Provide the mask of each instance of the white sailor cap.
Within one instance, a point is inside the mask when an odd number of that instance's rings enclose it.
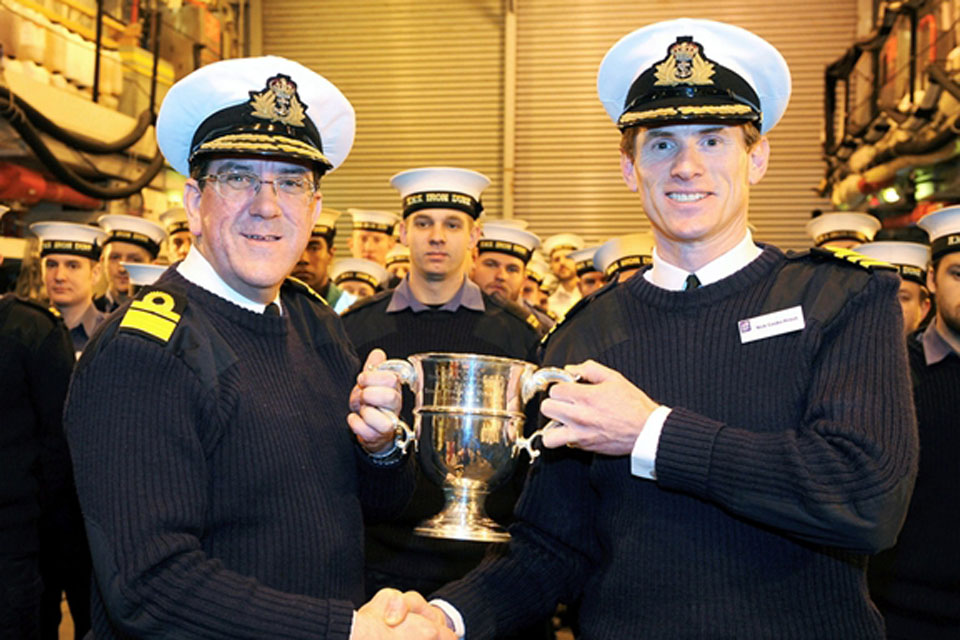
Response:
[[[391,212],[352,208],[346,210],[352,217],[354,230],[365,230],[382,232],[391,235],[395,227],[400,221],[400,216]]]
[[[960,206],[950,206],[927,214],[916,223],[929,234],[931,245],[931,259],[937,262],[943,255],[960,250]]]
[[[154,284],[159,277],[168,269],[169,265],[162,265],[142,263],[137,263],[121,262],[121,264],[129,274],[130,280],[133,285],[142,286]]]
[[[376,289],[388,281],[389,275],[386,269],[377,263],[367,259],[350,257],[335,261],[331,269],[330,276],[334,283],[338,285],[344,281],[353,280],[367,283]]]
[[[808,221],[806,225],[806,231],[818,247],[828,242],[838,240],[848,240],[863,243],[871,241],[876,232],[882,227],[878,219],[869,214],[857,212],[826,212]]]
[[[571,259],[574,263],[577,275],[581,276],[589,272],[598,271],[594,265],[594,257],[598,247],[594,246],[579,249],[570,253],[567,257]]]
[[[594,257],[594,265],[597,270],[603,272],[606,278],[610,279],[621,271],[628,269],[635,269],[652,263],[652,252],[654,244],[654,239],[651,233],[635,233],[613,238],[599,246]]]
[[[545,277],[551,273],[549,265],[543,259],[539,252],[536,252],[526,266],[526,277],[532,280],[539,285],[542,285]]]
[[[107,234],[104,245],[114,241],[126,242],[140,246],[147,250],[154,258],[158,255],[161,244],[167,236],[163,227],[156,223],[137,216],[118,214],[107,214],[98,217],[98,224]]]
[[[502,224],[502,221],[494,221],[483,224],[483,234],[477,244],[478,253],[488,252],[499,252],[514,256],[526,263],[530,260],[534,250],[540,245],[540,240],[535,234],[510,224]]]
[[[261,57],[228,59],[205,65],[181,79],[167,92],[157,117],[156,132],[159,148],[175,170],[187,177],[194,159],[213,154],[247,155],[308,160],[323,171],[333,171],[344,161],[352,147],[355,131],[354,108],[337,87],[320,75],[297,62],[276,56]]]
[[[334,238],[336,231],[336,221],[342,213],[337,210],[324,208],[318,217],[313,227],[311,235],[325,238],[329,244]]]
[[[658,126],[662,124],[682,122],[754,122],[762,134],[769,131],[782,117],[790,97],[791,83],[789,68],[778,50],[762,38],[740,27],[708,20],[682,18],[651,24],[626,35],[609,50],[600,65],[597,81],[598,95],[609,116],[622,130],[634,126]]]
[[[585,244],[584,240],[578,235],[571,233],[561,233],[549,237],[542,243],[542,250],[549,260],[555,251],[562,250],[568,253],[583,248]]]
[[[185,210],[181,207],[175,207],[166,211],[159,216],[160,221],[169,237],[176,233],[184,231],[189,231],[189,225]]]
[[[395,264],[410,263],[410,251],[408,247],[400,244],[396,244],[388,251],[385,257],[385,266],[388,267]]]
[[[32,223],[28,228],[39,238],[41,245],[41,257],[51,254],[65,254],[81,256],[95,260],[99,259],[102,247],[107,236],[104,231],[94,226],[68,222],[52,221]]]
[[[930,247],[926,245],[912,242],[896,241],[878,241],[860,245],[855,251],[874,259],[889,263],[897,267],[903,279],[913,281],[921,285],[926,285],[926,273],[930,258]]]
[[[416,211],[429,208],[453,209],[462,211],[476,220],[482,212],[481,194],[490,184],[490,180],[483,174],[467,169],[448,167],[424,167],[405,171],[395,174],[390,180],[390,185],[400,192],[404,218]]]

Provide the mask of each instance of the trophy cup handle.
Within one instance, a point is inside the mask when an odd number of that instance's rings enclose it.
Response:
[[[544,391],[552,384],[556,382],[577,382],[580,378],[560,368],[554,367],[544,367],[530,374],[524,374],[521,383],[521,397],[525,405],[537,392]],[[517,456],[522,449],[528,452],[532,462],[541,455],[541,451],[533,447],[534,440],[538,437],[542,437],[546,431],[561,426],[561,423],[555,420],[551,420],[543,427],[537,430],[528,437],[518,435],[513,448],[513,455]]]
[[[402,359],[389,359],[374,368],[377,370],[383,370],[395,373],[402,384],[406,384],[409,388],[414,389],[417,383],[417,376],[416,369],[409,361]],[[416,433],[391,410],[379,409],[392,421],[395,433],[395,444],[406,454],[412,444],[416,444]]]

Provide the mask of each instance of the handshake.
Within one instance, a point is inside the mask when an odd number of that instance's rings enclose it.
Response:
[[[392,589],[382,589],[367,603],[360,608],[356,614],[350,640],[398,640],[402,639],[419,640],[458,640],[447,617],[441,609],[428,603],[418,592],[410,591],[405,593]]]

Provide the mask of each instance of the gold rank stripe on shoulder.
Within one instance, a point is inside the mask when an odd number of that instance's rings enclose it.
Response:
[[[47,307],[48,311],[53,315],[58,318],[62,318],[62,315],[58,309],[55,306],[51,305]]]
[[[119,326],[119,330],[133,332],[153,338],[165,344],[169,340],[181,319],[181,314],[175,311],[176,301],[171,294],[161,291],[150,291],[146,296],[133,302],[124,315]]]
[[[325,299],[316,291],[305,282],[293,276],[287,276],[287,281],[294,285],[303,289],[326,306],[330,306],[329,302]]]
[[[834,258],[848,262],[867,269],[877,269],[898,270],[896,266],[888,262],[870,258],[863,254],[850,249],[830,246],[816,248],[820,251]]]
[[[526,318],[526,322],[533,328],[537,330],[541,330],[541,324],[534,314],[530,313]]]

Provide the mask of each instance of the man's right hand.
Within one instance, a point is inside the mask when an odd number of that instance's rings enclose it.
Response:
[[[398,640],[402,639],[423,640],[456,640],[455,634],[447,626],[446,617],[441,610],[431,605],[419,594],[413,591],[402,593],[393,589],[382,589],[371,600],[358,610],[355,618],[350,640]]]

